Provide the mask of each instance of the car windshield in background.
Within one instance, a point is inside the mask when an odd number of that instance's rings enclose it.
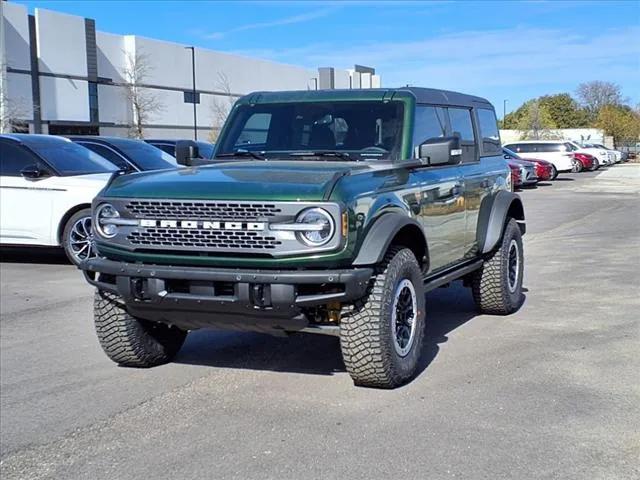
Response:
[[[176,168],[177,163],[175,158],[162,150],[142,141],[113,141],[114,145],[119,149],[141,170],[158,170]]]
[[[201,157],[205,159],[213,159],[214,145],[209,143],[203,142],[197,142],[200,157]]]
[[[299,158],[306,156],[322,155],[325,160],[330,156],[337,160],[368,158],[397,160],[400,154],[402,131],[403,104],[399,102],[386,102],[361,101],[349,102],[331,102],[243,105],[236,109],[225,130],[225,134],[215,156],[241,156],[245,152],[247,157],[262,158],[290,157]]]
[[[511,150],[503,147],[503,153],[510,156],[515,159],[521,159],[521,158],[518,154]]]
[[[55,143],[33,143],[28,146],[37,153],[55,168],[60,175],[65,176],[78,175],[113,172],[119,169],[106,159],[94,152],[72,142],[57,142]]]

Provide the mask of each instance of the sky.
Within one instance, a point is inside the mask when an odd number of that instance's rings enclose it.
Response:
[[[502,115],[503,101],[507,99],[507,113],[531,98],[546,94],[574,92],[579,83],[592,80],[612,81],[620,85],[624,94],[634,106],[640,102],[640,0],[578,1],[455,1],[443,0],[421,1],[250,1],[246,2],[204,1],[90,1],[17,1],[30,9],[43,8],[93,18],[98,30],[120,34],[133,34],[312,68],[323,66],[350,68],[356,63],[375,67],[384,87],[409,85],[456,90],[489,98]]]

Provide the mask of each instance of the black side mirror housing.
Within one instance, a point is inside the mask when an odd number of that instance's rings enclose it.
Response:
[[[39,178],[45,175],[45,173],[37,164],[33,164],[25,167],[20,171],[21,175],[25,178],[30,180],[34,180]]]
[[[175,154],[176,158],[178,164],[187,166],[191,166],[194,164],[193,160],[200,158],[199,150],[198,146],[196,142],[191,140],[181,140],[176,142],[175,150]]]
[[[430,166],[434,166],[452,164],[458,164],[461,159],[462,151],[460,145],[460,138],[457,136],[439,137],[429,139],[420,144],[419,149],[419,156],[421,160]]]

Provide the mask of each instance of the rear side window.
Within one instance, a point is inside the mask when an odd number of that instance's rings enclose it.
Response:
[[[500,138],[495,113],[493,110],[485,109],[477,109],[478,121],[479,129],[482,140],[482,150],[483,154],[492,155],[501,153]]]
[[[449,117],[452,131],[454,134],[459,133],[462,141],[471,142],[475,142],[475,138],[470,109],[453,108],[449,108]]]
[[[544,152],[546,153],[551,152],[562,152],[567,151],[567,147],[561,143],[541,143],[536,145],[536,152]]]
[[[21,170],[30,165],[39,164],[38,159],[22,147],[10,143],[0,142],[0,176],[13,176],[17,177],[21,176]]]

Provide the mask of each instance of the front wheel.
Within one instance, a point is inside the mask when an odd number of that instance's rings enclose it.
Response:
[[[365,298],[356,303],[353,311],[341,318],[340,339],[342,352],[346,368],[356,385],[383,388],[394,388],[406,382],[416,374],[421,353],[425,328],[425,303],[422,272],[413,252],[406,248],[395,247],[390,249],[371,280],[371,285]]]
[[[94,322],[99,342],[106,355],[114,362],[122,366],[143,368],[156,366],[171,361],[180,349],[184,342],[188,332],[166,324],[147,321],[134,317],[127,312],[119,297],[106,292],[96,291],[94,298]]]
[[[599,169],[600,167],[600,163],[598,159],[596,158],[594,158],[591,168],[590,167],[589,171],[595,171]]]
[[[471,275],[471,286],[474,300],[478,309],[482,313],[500,315],[506,315],[517,311],[523,303],[524,297],[522,291],[522,285],[524,270],[524,259],[521,232],[515,219],[509,219],[505,227],[502,239],[499,245],[486,259],[482,267]]]
[[[576,159],[572,159],[571,162],[572,166],[571,171],[573,173],[577,173],[582,171],[583,167],[582,163],[578,160]]]
[[[65,253],[70,261],[77,266],[84,261],[95,257],[97,253],[95,248],[92,227],[91,208],[85,208],[72,215],[65,225],[62,237],[62,243]]]
[[[550,180],[554,180],[557,178],[558,174],[557,168],[554,166],[556,165],[552,165],[551,170]]]

